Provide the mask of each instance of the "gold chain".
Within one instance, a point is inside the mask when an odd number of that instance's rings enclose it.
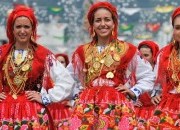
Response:
[[[178,53],[175,49],[174,47],[170,56],[170,63],[169,63],[172,70],[172,77],[171,75],[172,79],[176,85],[176,87],[175,88],[177,93],[180,93],[180,80],[178,75],[180,71],[180,60],[178,58]]]
[[[12,97],[15,99],[17,99],[17,95],[20,91],[24,89],[25,85],[26,80],[27,82],[28,71],[29,71],[32,60],[33,59],[29,57],[32,57],[32,50],[31,52],[28,48],[28,51],[23,63],[16,67],[16,66],[13,61],[13,55],[14,49],[11,49],[11,54],[10,52],[8,56],[5,64],[4,67],[5,76],[7,80],[7,82],[11,90]],[[13,72],[15,76],[14,75],[13,82],[11,79],[8,72],[9,65],[13,68]],[[16,87],[16,88],[14,87],[15,85]]]

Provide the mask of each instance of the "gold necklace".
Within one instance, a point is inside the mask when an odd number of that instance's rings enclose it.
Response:
[[[12,97],[15,99],[17,99],[17,96],[20,91],[24,89],[26,81],[27,81],[28,73],[29,72],[32,61],[33,58],[32,53],[33,52],[28,49],[28,52],[24,61],[21,65],[17,66],[14,64],[13,59],[13,55],[14,49],[11,49],[11,51],[7,57],[7,58],[6,62],[4,66],[4,70],[5,76],[7,80],[7,82],[11,90]],[[9,67],[10,66],[13,68],[14,76],[15,77],[10,77],[10,76],[8,72]],[[11,79],[13,78],[13,80]]]
[[[16,57],[14,62],[18,65],[20,65],[23,61],[23,59],[22,52],[18,52],[18,53],[17,57]]]
[[[179,93],[180,93],[180,80],[178,75],[180,72],[180,60],[178,58],[178,54],[176,50],[175,49],[174,47],[170,56],[170,65],[172,72],[172,77],[171,75],[173,82],[174,82],[176,87],[175,88],[176,92]]]
[[[87,71],[86,82],[87,83],[95,78],[100,76],[101,74],[102,69],[106,71],[107,71],[106,76],[106,78],[110,79],[114,78],[114,74],[116,69],[115,69],[119,63],[123,54],[125,54],[126,50],[127,50],[127,46],[124,44],[117,43],[117,41],[115,42],[109,43],[107,47],[100,53],[99,53],[97,49],[96,44],[92,45],[88,45],[90,46],[85,50],[85,63],[87,67],[87,69],[84,69]]]

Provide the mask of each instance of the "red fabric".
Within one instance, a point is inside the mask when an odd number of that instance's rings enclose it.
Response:
[[[68,55],[61,53],[55,55],[56,58],[60,56],[61,56],[65,59],[66,65],[66,67],[69,63],[69,60]]]
[[[13,32],[14,29],[13,28],[14,23],[17,17],[24,16],[28,18],[31,22],[32,26],[32,31],[33,29],[32,35],[35,41],[37,36],[36,32],[37,24],[37,20],[34,14],[33,9],[30,8],[22,5],[18,6],[15,7],[15,8],[9,16],[7,21],[7,25],[6,30],[7,36],[9,40],[9,43],[13,44],[15,42],[15,38]]]
[[[139,99],[143,104],[143,106],[152,106],[154,104],[151,103],[151,99],[150,95],[146,92],[146,93],[141,94],[139,98]]]
[[[166,71],[168,70],[169,58],[170,55],[173,48],[174,47],[172,43],[171,43],[169,44],[160,50],[159,55],[160,53],[159,64],[157,81],[155,82],[161,83],[161,85],[163,89],[163,93],[167,93],[168,91],[173,89],[174,87],[175,86],[171,85],[170,80],[167,79],[171,79],[171,80],[173,79],[169,77],[171,77],[170,72]]]
[[[94,14],[98,9],[103,8],[107,9],[108,10],[112,13],[112,17],[115,25],[114,28],[113,33],[114,33],[111,38],[111,40],[115,40],[117,38],[118,30],[118,17],[117,10],[115,6],[108,2],[98,2],[94,4],[93,4],[89,10],[87,17],[90,25],[90,34],[92,35],[94,33],[93,26],[94,18]],[[93,39],[93,41],[96,41],[97,40],[97,36],[96,35]]]
[[[151,103],[151,99],[150,95],[146,92],[146,93],[141,94],[139,97],[140,102],[144,105],[140,107],[135,107],[135,111],[138,119],[144,119],[142,120],[146,121],[150,118],[152,113],[153,113],[156,106]]]
[[[173,12],[171,17],[172,19],[172,25],[174,25],[174,23],[173,22],[176,16],[180,15],[180,7],[177,7]]]
[[[51,122],[50,117],[51,117],[48,112],[46,108],[43,105],[36,102],[29,101],[26,97],[25,93],[20,95],[16,98],[18,99],[13,99],[11,95],[7,94],[6,95],[6,99],[0,102],[0,128],[4,130],[6,129],[11,130],[16,129],[18,125],[19,129],[23,129],[25,127],[26,129],[41,130],[53,129],[49,122]],[[3,121],[3,125],[2,123]]]
[[[159,50],[159,47],[155,42],[147,40],[145,41],[141,41],[143,42],[139,43],[138,47],[139,51],[140,49],[143,45],[147,45],[152,51],[152,55],[153,57],[152,56],[154,64],[156,61],[157,54]]]
[[[59,129],[65,127],[64,123],[67,122],[68,124],[68,121],[71,115],[71,107],[67,105],[67,104],[68,103],[64,101],[66,104],[63,104],[61,103],[63,102],[53,103],[47,106],[53,120],[53,122],[54,126],[52,126],[56,129]]]

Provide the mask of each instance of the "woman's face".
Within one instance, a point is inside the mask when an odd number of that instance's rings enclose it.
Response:
[[[152,54],[152,53],[150,48],[142,48],[144,47],[140,48],[140,50],[139,50],[141,53],[143,58],[150,62],[152,65],[153,61],[152,57],[153,59]]]
[[[174,25],[173,32],[173,36],[174,40],[180,43],[180,15],[178,16],[174,19]]]
[[[102,8],[99,9],[95,12],[94,17],[93,26],[94,30],[96,33],[99,39],[100,38],[104,38],[111,37],[113,28],[114,28],[114,23],[113,21],[111,12],[106,9]]]
[[[15,23],[14,21],[13,32],[15,39],[16,43],[21,43],[19,44],[24,43],[26,44],[29,43],[32,33],[32,26],[30,20],[26,17],[23,16],[21,17],[16,18]]]
[[[66,63],[65,59],[63,58],[65,57],[59,56],[58,55],[57,59],[65,68],[67,66]]]

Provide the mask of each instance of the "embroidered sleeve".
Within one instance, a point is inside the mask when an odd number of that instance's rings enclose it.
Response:
[[[63,100],[67,98],[71,95],[73,88],[74,81],[67,69],[65,68],[64,67],[59,61],[55,59],[54,55],[51,54],[47,56],[45,67],[46,68],[45,71],[43,82],[43,87],[41,91],[42,95],[49,95],[45,97],[49,97],[50,101],[54,102],[58,102]],[[48,84],[47,79],[51,78],[50,79],[51,83],[49,83]],[[52,87],[47,86],[49,85],[52,85]]]

